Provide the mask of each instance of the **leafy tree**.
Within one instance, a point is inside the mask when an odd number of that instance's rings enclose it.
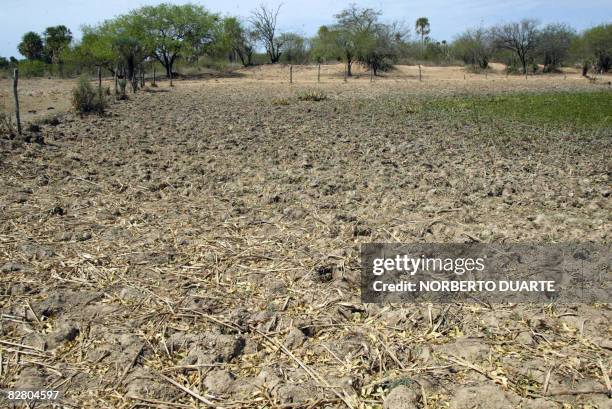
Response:
[[[319,63],[330,60],[339,60],[342,56],[342,51],[339,46],[338,33],[335,29],[331,29],[327,26],[321,26],[315,36],[311,40],[311,57]]]
[[[575,31],[570,27],[564,24],[549,24],[542,29],[538,35],[536,52],[540,60],[544,65],[544,72],[551,72],[556,70],[567,60],[572,42],[576,36]]]
[[[281,6],[280,4],[276,9],[269,8],[262,4],[256,9],[252,11],[250,21],[254,28],[254,32],[256,36],[263,44],[272,64],[277,63],[280,59],[282,53],[281,49],[283,45],[282,39],[277,36],[277,19]]]
[[[5,69],[9,68],[10,64],[8,59],[4,57],[0,57],[0,69]]]
[[[324,60],[335,59],[343,60],[347,67],[347,75],[352,76],[352,66],[356,61],[367,65],[376,75],[378,71],[390,68],[399,53],[400,48],[404,46],[406,38],[409,34],[400,23],[386,24],[379,22],[380,12],[369,8],[358,8],[355,4],[335,15],[336,23],[330,27],[322,26],[312,41],[311,55],[316,60],[320,62]]]
[[[280,41],[283,45],[282,48],[283,60],[289,63],[298,63],[296,64],[304,63],[307,59],[308,54],[307,45],[307,40],[301,35],[294,33],[284,33],[279,36]]]
[[[609,72],[612,68],[612,24],[605,24],[593,27],[585,31],[583,35],[584,46],[586,51],[594,60],[595,66],[599,72]]]
[[[379,70],[385,71],[392,67],[393,62],[397,58],[399,49],[405,40],[407,34],[399,24],[384,24],[378,23],[373,26],[371,33],[362,42],[360,47],[358,56],[359,60],[367,65],[372,70],[374,75],[377,75]]]
[[[134,37],[138,39],[146,50],[165,67],[167,76],[171,75],[173,66],[177,59],[183,57],[193,57],[201,55],[210,48],[215,39],[215,27],[219,19],[218,15],[209,12],[201,6],[191,4],[177,5],[163,3],[156,6],[146,6],[134,11],[127,16],[128,23],[135,33]]]
[[[374,34],[381,12],[370,8],[358,8],[354,3],[346,9],[335,15],[336,23],[333,28],[334,33],[333,37],[339,50],[341,51],[341,56],[347,64],[347,76],[352,76],[352,64],[360,57],[366,54],[365,49],[373,47],[374,39]]]
[[[50,58],[51,62],[61,64],[61,55],[64,50],[67,49],[73,39],[71,31],[65,25],[59,25],[57,26],[49,27],[43,32],[44,40],[44,46],[45,52]]]
[[[537,45],[537,41],[539,33],[537,28],[538,24],[537,20],[528,19],[524,19],[519,22],[504,24],[492,28],[491,33],[496,47],[512,51],[518,58],[522,67],[523,73],[527,73],[527,63],[532,60]]]
[[[415,26],[415,30],[417,34],[421,36],[421,42],[422,50],[424,49],[425,39],[425,37],[429,35],[431,31],[429,19],[426,17],[421,17],[416,20]]]
[[[120,58],[113,47],[113,43],[118,35],[111,21],[107,21],[96,27],[88,26],[82,26],[83,35],[80,43],[75,46],[72,51],[72,55],[74,59],[86,65],[103,67],[114,73]]]
[[[38,60],[42,59],[43,55],[44,48],[43,41],[40,35],[31,31],[24,34],[21,41],[18,46],[18,51],[29,60]]]
[[[482,69],[487,69],[492,52],[490,41],[485,30],[481,28],[477,29],[470,29],[456,37],[452,45],[452,51],[456,58],[461,59],[465,64],[469,65],[476,66]]]
[[[83,36],[81,42],[75,46],[72,52],[74,58],[87,65],[103,67],[114,73],[118,70],[117,74],[121,78],[125,78],[131,81],[133,89],[137,89],[136,71],[148,54],[148,51],[141,40],[142,31],[140,26],[136,24],[132,15],[124,15],[106,21],[95,27],[87,26],[83,27]]]
[[[235,54],[239,58],[242,65],[246,67],[252,64],[252,57],[255,50],[255,37],[252,31],[250,31],[235,17],[226,17],[221,24],[221,35],[218,36],[218,47]]]

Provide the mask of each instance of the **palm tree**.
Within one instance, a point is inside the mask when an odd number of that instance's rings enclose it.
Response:
[[[421,37],[422,48],[421,53],[423,57],[424,43],[424,39],[430,32],[430,25],[429,21],[427,17],[421,17],[416,20],[415,29],[416,29],[416,33],[421,36]]]

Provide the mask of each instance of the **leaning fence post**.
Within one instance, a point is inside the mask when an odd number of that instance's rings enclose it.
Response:
[[[320,81],[321,65],[320,63],[319,63],[318,65],[317,80],[318,84]]]
[[[291,85],[293,82],[293,67],[294,66],[290,65],[290,71],[289,69],[290,73],[289,71],[290,76],[289,81]]]
[[[18,69],[14,68],[13,84],[13,88],[15,104],[16,120],[17,124],[18,134],[21,135],[22,131],[20,119],[20,113],[18,95]]]

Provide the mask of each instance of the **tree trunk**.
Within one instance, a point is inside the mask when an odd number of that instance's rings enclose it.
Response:
[[[352,76],[352,62],[353,61],[349,60],[347,62],[347,76]]]
[[[523,74],[527,75],[527,63],[526,56],[521,54],[519,54],[519,58],[523,68]]]

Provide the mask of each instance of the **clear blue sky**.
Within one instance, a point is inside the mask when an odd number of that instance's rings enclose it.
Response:
[[[431,36],[438,40],[450,40],[458,33],[469,27],[519,19],[525,17],[537,18],[542,22],[565,22],[580,30],[598,24],[612,21],[612,0],[457,0],[362,0],[354,2],[360,6],[382,10],[385,20],[403,20],[412,27],[415,19],[421,16],[429,16],[432,31]],[[0,0],[0,56],[19,56],[16,47],[23,33],[30,31],[42,32],[47,26],[63,24],[69,27],[78,38],[80,34],[79,27],[83,24],[93,24],[143,5],[161,3],[159,0]],[[268,5],[284,4],[279,15],[279,26],[282,31],[294,31],[307,35],[313,35],[319,26],[333,22],[333,15],[348,5],[352,1],[328,0],[263,0]],[[246,17],[252,9],[259,4],[260,0],[208,0],[191,2],[201,4],[210,10],[226,15],[230,14]],[[188,1],[168,0],[168,2],[181,4]]]

